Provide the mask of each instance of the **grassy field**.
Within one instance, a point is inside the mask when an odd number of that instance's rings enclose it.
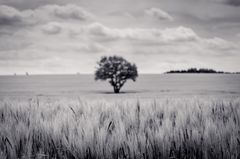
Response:
[[[240,98],[228,99],[211,99],[191,98],[147,100],[139,100],[135,99],[131,100],[115,101],[74,99],[69,100],[52,100],[34,98],[30,100],[13,100],[9,99],[1,100],[0,105],[0,158],[75,158],[164,158],[177,158],[230,159],[240,158]]]

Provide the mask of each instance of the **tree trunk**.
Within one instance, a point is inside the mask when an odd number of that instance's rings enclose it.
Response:
[[[114,88],[114,93],[119,93],[120,91],[120,89],[118,88]]]

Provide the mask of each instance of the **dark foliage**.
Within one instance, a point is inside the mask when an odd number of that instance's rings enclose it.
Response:
[[[115,93],[119,93],[120,90],[127,80],[130,79],[134,81],[136,81],[136,79],[138,76],[137,66],[134,64],[132,64],[122,57],[116,56],[108,56],[110,57],[105,56],[101,58],[101,60],[97,63],[98,65],[98,67],[95,73],[95,80],[108,80],[109,82],[113,87]]]
[[[229,72],[217,71],[216,71],[212,69],[208,69],[202,68],[199,69],[195,68],[189,68],[191,69],[183,70],[172,70],[165,73],[221,73],[219,74],[223,73],[227,73]]]

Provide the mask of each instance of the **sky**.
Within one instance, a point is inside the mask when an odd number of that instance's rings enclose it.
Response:
[[[211,68],[217,70],[236,72],[240,72],[240,0],[96,0],[0,0],[0,74],[25,74],[26,71],[30,74],[53,74],[78,73],[94,73],[97,66],[96,63],[102,56],[118,55],[137,65],[139,73],[161,73],[175,69],[186,69],[191,67],[204,68]]]

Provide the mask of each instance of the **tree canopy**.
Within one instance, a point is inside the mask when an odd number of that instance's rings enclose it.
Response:
[[[136,81],[136,79],[138,76],[137,66],[136,65],[129,62],[125,59],[123,57],[117,56],[112,56],[106,57],[108,56],[104,56],[99,60],[101,61],[97,62],[98,66],[97,69],[95,73],[95,80],[108,80],[109,82],[113,87],[115,93],[119,93],[119,92],[122,87],[126,82],[129,79]]]

